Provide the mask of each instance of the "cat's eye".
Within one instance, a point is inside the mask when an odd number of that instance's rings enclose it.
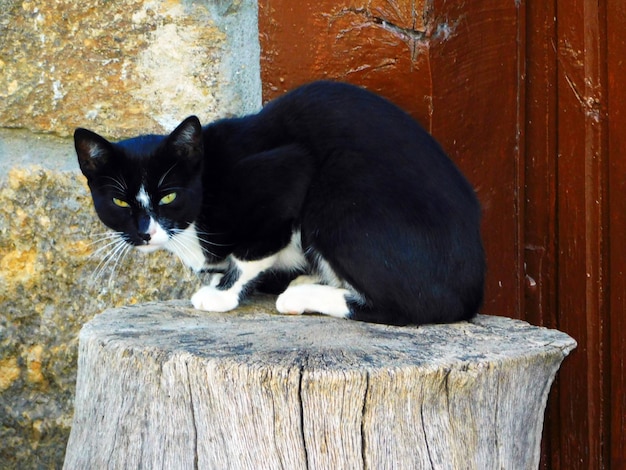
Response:
[[[113,198],[113,203],[119,207],[124,208],[128,208],[129,206],[129,204],[125,201],[117,198]]]
[[[160,205],[166,205],[171,203],[175,200],[177,196],[176,192],[172,192],[163,197],[159,202]]]

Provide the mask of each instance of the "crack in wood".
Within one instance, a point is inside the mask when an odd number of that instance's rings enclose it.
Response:
[[[299,370],[298,395],[298,399],[300,407],[300,425],[305,465],[307,470],[309,469],[309,458],[306,439],[305,430],[305,413],[303,401],[303,380],[305,365],[301,364]]]
[[[361,449],[363,465],[363,470],[367,470],[368,466],[367,464],[366,451],[366,438],[365,427],[366,419],[367,401],[369,386],[369,379],[370,381],[369,373],[366,369],[364,372],[365,376],[365,387],[363,397],[363,404],[361,412],[361,424],[360,428],[361,436]]]
[[[193,428],[194,432],[193,440],[194,444],[194,469],[198,470],[198,461],[199,457],[198,452],[198,430],[195,412],[195,408],[194,397],[192,390],[191,384],[192,380],[189,371],[189,363],[185,361],[185,369],[187,374],[188,386],[188,391],[190,400],[190,404],[192,423]]]

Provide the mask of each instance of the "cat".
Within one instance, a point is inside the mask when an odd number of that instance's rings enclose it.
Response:
[[[311,312],[369,322],[397,325],[457,322],[475,317],[483,301],[485,262],[480,230],[481,209],[473,188],[435,140],[412,117],[386,99],[364,89],[344,83],[323,81],[306,84],[268,103],[257,114],[219,120],[203,128],[196,116],[187,117],[169,136],[145,135],[113,143],[89,130],[78,128],[73,135],[80,168],[88,182],[95,210],[102,222],[139,251],[170,250],[194,271],[208,273],[211,280],[192,296],[191,301],[196,310],[231,311],[258,287],[281,292],[276,301],[276,310],[287,315]]]

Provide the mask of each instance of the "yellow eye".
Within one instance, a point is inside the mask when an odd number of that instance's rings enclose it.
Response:
[[[166,205],[171,203],[175,200],[177,196],[176,192],[172,192],[163,197],[159,202],[160,205]]]
[[[116,206],[123,208],[128,208],[129,206],[129,204],[123,200],[117,198],[113,198],[113,201]]]

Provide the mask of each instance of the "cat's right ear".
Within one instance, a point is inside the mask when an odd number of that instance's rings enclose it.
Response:
[[[80,167],[83,174],[89,179],[95,176],[102,167],[106,164],[110,157],[112,150],[112,146],[107,140],[95,133],[86,129],[78,128],[74,134],[74,141]]]
[[[168,142],[178,158],[186,160],[188,163],[197,164],[201,163],[203,158],[203,139],[202,128],[199,119],[195,116],[190,116],[181,123],[169,136]]]

